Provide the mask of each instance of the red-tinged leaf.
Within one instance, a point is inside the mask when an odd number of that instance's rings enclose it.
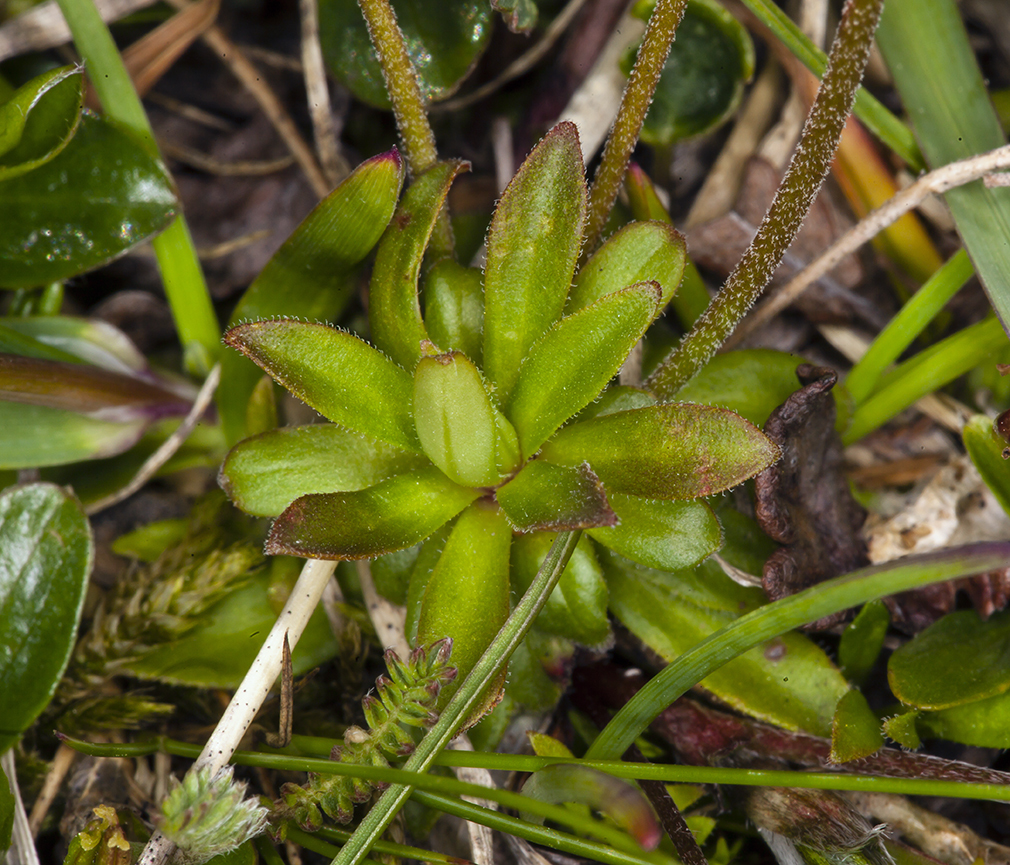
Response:
[[[360,490],[374,485],[388,477],[421,468],[427,464],[424,457],[401,450],[333,424],[315,424],[307,426],[276,429],[242,441],[230,451],[221,469],[219,482],[232,501],[244,511],[259,516],[277,516],[296,499],[306,494]]]
[[[607,295],[575,313],[559,320],[532,347],[523,364],[505,412],[516,428],[523,457],[528,459],[566,421],[594,400],[618,371],[634,345],[660,312],[660,288],[654,283],[643,283]]]
[[[421,356],[421,343],[429,338],[422,319],[418,297],[418,276],[428,243],[452,181],[462,172],[468,169],[468,164],[461,161],[441,162],[416,179],[407,190],[379,245],[370,285],[369,316],[372,337],[377,347],[410,372]]]
[[[684,237],[670,225],[659,221],[632,222],[614,234],[592,256],[580,270],[571,290],[566,309],[569,314],[585,307],[604,296],[636,283],[655,282],[661,286],[661,306],[665,306],[671,300],[681,281],[685,267],[686,251]]]
[[[529,349],[562,314],[580,249],[586,209],[586,191],[582,153],[575,124],[564,122],[554,127],[530,154],[504,192],[498,204],[488,233],[485,278],[484,372],[497,388],[498,399],[504,403],[510,394]]]
[[[273,523],[266,544],[267,553],[273,555],[286,554],[311,558],[336,560],[368,558],[413,546],[440,527],[478,497],[480,492],[455,485],[433,466],[423,470],[395,476],[364,490],[304,495],[293,502]]]
[[[619,522],[611,528],[593,528],[587,533],[596,541],[630,559],[646,566],[672,571],[692,567],[720,548],[724,539],[718,520],[707,503],[692,501],[672,501],[648,499],[611,492],[608,497]]]
[[[561,430],[543,446],[540,458],[554,463],[573,466],[587,461],[609,490],[650,498],[665,499],[690,499],[711,495],[733,487],[766,468],[779,458],[779,449],[752,424],[729,410],[675,402],[611,414],[574,424]]]
[[[420,452],[411,413],[413,384],[410,376],[384,355],[357,337],[326,325],[286,320],[270,320],[239,325],[228,330],[223,340],[250,358],[293,394],[332,421],[363,434],[403,449]]]
[[[608,503],[606,494],[598,478],[586,464],[571,468],[554,465],[540,461],[531,461],[515,477],[496,491],[496,498],[515,529],[521,532],[545,530],[555,531],[581,529],[597,526],[613,526],[617,518]]]

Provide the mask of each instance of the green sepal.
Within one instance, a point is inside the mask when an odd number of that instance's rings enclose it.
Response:
[[[438,707],[444,706],[504,624],[509,614],[509,566],[512,531],[503,513],[493,502],[485,500],[474,504],[460,515],[427,582],[419,613],[417,645],[426,645],[447,636],[452,638],[452,664],[457,670],[457,678],[445,686],[439,696]],[[475,722],[499,701],[504,675],[484,697],[468,726]]]
[[[507,401],[529,349],[562,314],[581,244],[587,199],[583,161],[576,125],[564,121],[553,128],[529,155],[503,193],[493,216],[487,239],[487,261],[485,269],[485,296],[483,365],[501,403]]]
[[[424,278],[423,291],[425,302],[425,325],[432,340],[445,351],[460,350],[476,364],[481,365],[484,304],[483,289],[483,274],[475,268],[465,268],[453,259],[446,259],[433,266]]]
[[[591,542],[583,537],[579,541],[555,588],[536,620],[536,628],[541,631],[567,638],[588,646],[599,646],[607,642],[610,636],[610,627],[607,615],[609,595],[602,571]],[[529,586],[543,562],[556,536],[550,532],[537,532],[514,537],[512,560],[513,591],[521,595]]]
[[[689,499],[712,495],[735,486],[773,464],[780,456],[778,447],[752,424],[729,410],[683,403],[658,405],[616,413],[571,425],[561,430],[544,445],[539,458],[563,465],[578,465],[587,460],[609,490],[650,498],[667,499]]]
[[[418,277],[430,237],[453,180],[470,166],[464,162],[456,160],[439,163],[418,177],[408,188],[379,244],[370,284],[369,317],[372,338],[376,346],[408,371],[412,371],[422,354],[421,344],[429,339],[421,314],[418,293]]]
[[[430,467],[406,474],[394,476],[364,490],[306,495],[294,501],[272,524],[265,548],[270,555],[286,554],[311,558],[334,560],[368,558],[406,548],[420,542],[477,498],[479,491],[461,487],[449,481],[441,471]]]
[[[51,70],[34,78],[19,88],[0,108],[0,180],[10,179],[35,169],[56,156],[69,142],[78,128],[81,116],[84,78],[82,67],[70,65]]]
[[[230,325],[277,316],[300,317],[313,321],[336,321],[355,291],[359,267],[379,240],[393,214],[403,181],[404,165],[395,148],[363,162],[313,209],[271,258],[241,298],[230,319]],[[227,440],[231,444],[254,432],[245,423],[248,402],[260,374],[258,368],[242,357],[226,352],[222,355],[222,380],[227,384],[218,391],[217,400]]]
[[[841,764],[869,756],[883,747],[884,741],[880,722],[871,709],[864,695],[857,689],[852,689],[843,695],[838,702],[834,715],[832,727],[830,761],[834,764]]]
[[[496,485],[502,477],[519,467],[519,455],[513,444],[516,438],[507,421],[494,406],[486,390],[479,370],[463,353],[452,353],[422,358],[415,367],[413,400],[416,431],[422,447],[428,458],[452,480],[464,486],[487,487]],[[499,427],[505,431],[504,439],[512,445],[510,454],[503,454],[507,461],[502,467],[498,465]]]
[[[232,327],[225,334],[224,341],[252,360],[294,395],[335,423],[403,449],[420,452],[411,412],[413,385],[411,377],[388,358],[357,337],[326,325],[281,319],[255,322]]]
[[[606,295],[636,283],[655,282],[661,286],[661,308],[669,303],[681,281],[685,269],[686,249],[684,237],[670,225],[659,221],[632,222],[619,230],[594,253],[580,270],[572,287],[565,312],[572,314]]]
[[[569,468],[534,460],[529,463],[511,480],[496,491],[497,500],[513,526],[519,532],[547,530],[557,531],[583,529],[595,526],[613,526],[617,518],[609,505],[603,486],[587,464]]]
[[[642,283],[605,296],[579,311],[558,321],[533,345],[524,361],[505,411],[516,428],[523,458],[529,458],[566,421],[595,399],[618,370],[635,344],[660,312],[660,288],[654,283]]]
[[[422,456],[407,452],[333,424],[315,424],[306,426],[276,429],[242,441],[229,452],[221,469],[219,482],[232,501],[245,512],[259,516],[277,516],[295,500],[306,494],[360,490],[372,486],[389,477],[423,467],[427,462]]]
[[[608,497],[619,522],[611,528],[591,528],[588,533],[594,540],[630,559],[648,567],[670,570],[676,570],[694,566],[721,547],[724,538],[718,520],[707,503],[695,501],[669,501],[648,499],[611,492]]]

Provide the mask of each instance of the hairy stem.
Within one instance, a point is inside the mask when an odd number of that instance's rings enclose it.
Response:
[[[660,399],[669,399],[705,365],[761,294],[794,238],[824,180],[850,110],[869,55],[872,38],[880,16],[883,0],[847,0],[832,49],[827,69],[793,157],[781,185],[752,242],[718,294],[678,347],[671,352],[645,384]]]
[[[603,229],[624,178],[630,157],[636,143],[677,29],[687,4],[687,0],[659,0],[650,18],[616,118],[607,140],[601,161],[590,192],[585,244],[584,248],[587,254],[593,251],[599,242]]]

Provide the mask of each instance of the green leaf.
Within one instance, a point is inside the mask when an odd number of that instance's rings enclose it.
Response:
[[[933,712],[920,712],[915,719],[915,727],[921,738],[941,738],[969,745],[1004,749],[1010,747],[1010,691],[986,699]]]
[[[83,96],[83,68],[75,66],[64,66],[39,75],[18,89],[0,108],[0,180],[7,180],[32,170],[54,158],[68,143],[76,131],[80,121]]]
[[[581,310],[558,321],[531,347],[504,410],[516,428],[523,458],[529,458],[566,421],[595,399],[618,370],[635,344],[660,312],[660,287],[654,283],[644,283],[608,294]]]
[[[270,572],[264,571],[212,607],[202,622],[178,639],[159,645],[128,665],[129,672],[140,678],[196,687],[233,689],[238,687],[277,618],[277,611],[270,602]],[[314,612],[306,629],[292,653],[292,667],[295,676],[301,676],[337,656],[339,649],[323,610],[319,607]]]
[[[723,538],[719,522],[709,506],[702,502],[667,501],[643,498],[612,492],[609,496],[610,503],[620,522],[611,528],[591,528],[588,533],[594,540],[636,562],[651,567],[669,570],[675,570],[692,567],[720,548]]]
[[[416,179],[410,186],[380,242],[370,284],[369,317],[372,338],[376,346],[408,371],[412,371],[422,354],[422,343],[429,340],[421,314],[418,296],[418,276],[428,243],[451,184],[457,175],[468,168],[468,164],[460,161],[440,162]]]
[[[684,237],[670,225],[656,221],[630,223],[614,234],[594,253],[580,270],[572,287],[566,308],[568,314],[578,311],[606,295],[637,283],[657,282],[661,287],[660,307],[666,307],[680,284],[685,268],[686,250]]]
[[[612,414],[574,424],[563,429],[545,444],[541,452],[541,459],[565,465],[578,465],[586,461],[603,481],[607,489],[647,498],[688,499],[711,495],[735,486],[766,468],[779,458],[778,448],[754,426],[733,412],[720,408],[678,403],[652,406]]]
[[[64,490],[49,483],[11,488],[0,494],[0,753],[7,750],[47,705],[71,656],[94,555],[90,527],[79,502]]]
[[[888,662],[888,680],[892,691],[904,704],[923,709],[940,709],[967,704],[1003,693],[1010,689],[1010,611],[999,612],[983,622],[973,610],[965,610],[948,614],[895,651]]]
[[[629,630],[668,663],[717,630],[766,602],[760,589],[740,587],[725,576],[717,565],[707,562],[692,571],[666,572],[642,567],[605,550],[598,551],[610,590],[610,610]],[[849,685],[818,646],[795,630],[753,648],[726,664],[702,681],[701,686],[741,712],[791,730],[802,729],[819,736],[830,736],[835,707]]]
[[[427,583],[420,609],[417,639],[417,645],[425,645],[447,636],[453,639],[452,662],[458,673],[456,679],[445,686],[439,696],[438,707],[444,707],[506,620],[509,613],[509,553],[513,534],[504,515],[494,503],[477,503],[466,509],[457,521]],[[480,715],[500,698],[500,682],[485,699]]]
[[[311,320],[336,320],[355,292],[360,265],[379,240],[395,209],[403,179],[403,163],[395,149],[366,160],[313,209],[278,250],[242,296],[230,319],[231,324],[283,315]],[[228,442],[233,444],[251,432],[246,426],[246,407],[260,374],[255,365],[237,355],[225,352],[222,357],[222,379],[226,384],[216,396]]]
[[[85,362],[110,371],[130,375],[149,372],[147,360],[128,337],[121,330],[100,319],[88,319],[69,316],[10,316],[0,319],[0,351],[46,359]]]
[[[329,326],[281,319],[256,322],[232,327],[225,334],[224,341],[252,360],[292,393],[335,423],[405,450],[420,452],[411,412],[413,384],[410,376],[385,356],[357,337]]]
[[[577,421],[587,420],[609,414],[655,405],[656,401],[654,397],[643,389],[621,385],[611,385],[601,394],[599,398],[585,408],[577,417]]]
[[[711,0],[690,0],[665,63],[652,103],[641,131],[641,141],[665,147],[685,138],[709,131],[724,122],[738,107],[746,82],[752,77],[755,63],[754,48],[746,29],[724,8]],[[635,15],[646,19],[655,3],[649,0],[635,5]],[[634,60],[632,53],[621,63],[628,72]]]
[[[483,308],[483,274],[475,268],[466,268],[451,259],[445,259],[432,267],[425,277],[423,291],[425,302],[425,324],[432,341],[446,351],[460,350],[476,364],[480,365],[482,360]]]
[[[920,713],[916,710],[906,711],[885,719],[882,726],[883,733],[903,747],[912,750],[916,750],[922,745],[917,728],[917,719]]]
[[[562,314],[581,245],[587,198],[582,153],[575,124],[564,122],[554,127],[528,156],[504,192],[493,216],[487,239],[487,261],[485,269],[484,371],[496,388],[498,401],[505,403],[519,375],[519,369],[531,347]]]
[[[492,12],[485,0],[398,0],[394,5],[397,21],[404,34],[407,51],[418,76],[420,89],[425,98],[435,101],[449,96],[468,73],[484,50],[490,37]],[[381,69],[375,55],[360,9],[354,0],[323,0],[319,7],[320,40],[325,60],[335,77],[349,88],[357,98],[379,108],[390,107]]]
[[[616,520],[600,481],[586,464],[572,468],[557,466],[536,460],[529,463],[511,480],[496,490],[497,499],[513,527],[520,532],[547,530],[559,531],[614,524]]]
[[[481,374],[474,364],[461,352],[421,358],[415,369],[413,403],[417,435],[426,454],[451,480],[464,486],[487,487],[496,485],[502,477],[514,471],[519,465],[518,445],[515,433],[493,404],[485,389]],[[506,462],[498,465],[500,429],[507,444],[502,454]]]
[[[553,592],[536,620],[536,627],[539,631],[564,637],[589,646],[600,646],[610,638],[610,626],[607,616],[608,588],[591,542],[582,537],[577,545]],[[520,593],[525,592],[542,564],[556,536],[550,532],[536,532],[515,537],[513,541],[512,564],[513,590]]]
[[[870,708],[865,696],[856,688],[845,693],[838,702],[833,721],[831,738],[832,742],[830,757],[831,762],[839,764],[869,756],[883,747],[884,743],[880,722]]]
[[[433,466],[412,473],[394,476],[364,490],[306,495],[294,501],[273,523],[266,545],[268,555],[286,554],[319,559],[347,559],[368,558],[412,546],[428,536],[478,497],[480,492],[455,485]]]
[[[235,504],[248,513],[260,516],[277,516],[295,500],[305,494],[358,490],[375,485],[385,478],[423,467],[426,463],[423,457],[393,447],[333,424],[316,424],[307,426],[278,429],[242,441],[230,451],[221,469],[220,484]]]
[[[967,422],[962,434],[966,451],[985,482],[1006,512],[1010,515],[1010,472],[1007,461],[1003,455],[1008,443],[995,433],[992,420],[984,415],[974,415]]]
[[[5,854],[11,844],[16,805],[16,800],[5,772],[0,768],[0,854]]]
[[[861,685],[877,662],[890,622],[890,614],[885,604],[878,600],[866,604],[851,623],[844,629],[839,643],[838,658],[839,666],[847,679],[857,685]]]
[[[104,264],[167,226],[176,215],[178,204],[171,179],[162,164],[126,131],[108,121],[86,114],[70,143],[56,157],[27,174],[0,182],[0,239],[0,286],[9,288],[30,287],[64,279]]]

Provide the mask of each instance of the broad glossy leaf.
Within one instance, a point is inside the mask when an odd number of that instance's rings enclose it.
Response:
[[[0,319],[0,351],[58,360],[82,361],[110,371],[131,375],[148,371],[148,362],[125,333],[105,321],[67,316],[36,316],[22,317],[12,316]],[[34,351],[26,352],[24,342],[17,347],[6,348],[5,341],[11,331],[34,342]]]
[[[923,738],[941,738],[969,745],[1004,749],[1010,747],[1010,691],[989,698],[937,711],[922,712],[914,717],[914,730]]]
[[[460,350],[476,364],[480,365],[482,358],[483,308],[483,274],[475,268],[466,268],[450,258],[434,265],[424,278],[425,320],[426,328],[432,340],[445,351]]]
[[[616,520],[600,481],[586,464],[571,468],[553,465],[535,459],[527,464],[515,477],[496,491],[496,498],[515,529],[521,532],[548,530],[558,531],[588,528],[592,526],[613,525]]]
[[[418,276],[429,240],[451,184],[455,177],[469,166],[466,162],[452,161],[439,163],[419,177],[411,184],[379,244],[370,284],[369,317],[372,338],[376,346],[408,371],[412,371],[422,354],[422,343],[429,339],[421,314],[418,295]]]
[[[7,750],[44,709],[56,687],[71,655],[94,556],[90,527],[79,502],[64,490],[51,484],[38,484],[11,488],[0,494],[0,752]]]
[[[490,39],[492,12],[486,0],[396,0],[394,10],[424,98],[435,101],[449,96],[471,70]],[[334,75],[360,99],[382,109],[390,107],[384,80],[359,7],[354,0],[323,0],[319,7],[320,39],[325,60]]]
[[[831,762],[840,764],[865,757],[874,753],[884,745],[880,722],[871,709],[864,695],[857,689],[852,689],[842,696],[838,703],[834,717],[832,731]]]
[[[10,179],[35,169],[56,156],[70,141],[80,122],[83,93],[83,67],[65,66],[44,73],[28,82],[17,90],[8,101],[0,106],[0,180]]]
[[[415,545],[457,514],[478,497],[480,491],[456,486],[434,467],[395,476],[360,491],[309,494],[294,501],[273,523],[265,549],[271,555],[284,554],[323,559],[346,559],[369,558]]]
[[[353,295],[360,265],[379,240],[395,209],[404,174],[402,160],[395,149],[366,160],[333,191],[319,203],[278,250],[242,296],[231,317],[230,324],[282,315],[335,322]],[[234,443],[251,432],[245,425],[246,407],[260,374],[255,365],[237,355],[225,352],[222,357],[222,380],[227,384],[218,392],[217,401],[228,441]]]
[[[968,420],[962,434],[967,453],[987,485],[1006,512],[1010,515],[1010,464],[1002,455],[1008,444],[995,433],[992,420],[984,415],[975,415]]]
[[[129,672],[140,678],[196,687],[233,689],[238,687],[277,618],[277,612],[270,600],[270,572],[265,572],[252,578],[249,583],[234,591],[208,611],[204,620],[177,640],[161,644],[128,665]],[[336,657],[339,649],[323,610],[320,606],[314,611],[304,632],[292,652],[292,668],[295,676],[300,676]]]
[[[242,441],[230,451],[221,469],[220,484],[232,501],[246,512],[260,516],[277,516],[296,499],[306,494],[358,490],[372,486],[389,477],[423,467],[428,463],[422,456],[401,450],[333,424],[316,424],[307,426],[276,429]]]
[[[716,405],[730,409],[756,425],[762,426],[772,412],[800,387],[795,370],[804,359],[787,353],[769,349],[747,349],[715,355],[705,367],[678,392],[677,399],[705,405]]]
[[[487,393],[479,370],[464,354],[454,353],[422,358],[415,367],[413,401],[416,430],[423,449],[430,460],[452,480],[464,486],[487,487],[496,485],[503,476],[518,468],[519,458],[516,437],[505,418],[500,416]],[[507,463],[499,467],[498,460],[499,429],[503,429],[508,445]]]
[[[529,349],[560,316],[566,300],[581,245],[586,209],[586,189],[582,156],[576,125],[564,121],[553,128],[529,155],[503,193],[493,216],[487,239],[487,261],[485,269],[484,372],[497,388],[497,397],[503,404],[509,397]]]
[[[592,543],[585,538],[581,538],[557,585],[536,620],[536,628],[540,631],[564,637],[589,646],[600,646],[610,638],[610,625],[607,617],[608,589]],[[526,591],[543,562],[556,536],[550,532],[536,532],[515,537],[513,541],[512,566],[513,590],[520,594]]]
[[[893,693],[906,705],[924,709],[940,709],[967,704],[1003,693],[1010,689],[1010,610],[998,612],[983,622],[973,610],[966,610],[948,614],[895,651],[888,662],[888,680]]]
[[[357,337],[325,325],[288,320],[269,320],[234,326],[225,333],[224,341],[255,362],[292,393],[335,423],[403,449],[420,452],[411,412],[413,384],[411,377],[388,358]]]
[[[616,413],[574,424],[561,430],[543,446],[540,458],[563,465],[577,465],[587,461],[609,490],[650,498],[687,499],[711,495],[735,486],[766,468],[779,458],[778,448],[754,426],[733,412],[719,408],[682,403],[658,405]]]
[[[523,457],[528,459],[566,421],[595,399],[619,369],[633,347],[661,310],[659,287],[654,283],[643,283],[607,295],[581,310],[558,321],[531,347],[520,371],[510,398],[505,406],[505,412],[516,428]]]
[[[427,583],[420,609],[417,640],[421,646],[449,635],[453,640],[452,664],[459,671],[456,679],[444,687],[439,696],[439,708],[444,706],[501,628],[509,615],[509,555],[512,531],[500,509],[491,502],[479,502],[466,509],[457,521]],[[503,681],[497,681],[483,700],[478,717],[498,702]]]
[[[745,83],[753,74],[755,60],[753,46],[745,28],[724,8],[711,0],[691,0],[679,27],[641,132],[642,140],[652,145],[668,146],[679,140],[705,132],[724,122],[739,105]],[[646,19],[654,3],[648,2],[636,5],[636,12]],[[626,61],[626,68],[630,70],[630,62]]]
[[[646,566],[669,570],[675,570],[694,566],[721,547],[723,538],[719,522],[709,506],[702,502],[647,499],[611,492],[608,498],[620,522],[612,528],[591,528],[588,533],[596,541],[630,559]]]
[[[726,577],[715,563],[706,562],[691,571],[669,572],[645,568],[601,548],[597,553],[610,588],[610,611],[636,636],[668,663],[721,627],[767,602],[761,589],[741,587]],[[817,735],[829,737],[836,704],[850,687],[822,650],[806,637],[795,630],[746,652],[703,680],[701,686],[740,711],[791,730],[801,729]]]
[[[147,153],[146,149],[127,132],[111,122],[85,114],[75,135],[59,155],[31,172],[0,183],[0,201],[5,202],[0,212],[0,286],[11,288],[29,287],[67,278],[106,263],[167,226],[176,215],[178,204],[171,179],[162,164]]]
[[[662,287],[661,307],[665,307],[679,286],[684,272],[686,252],[684,237],[669,224],[656,221],[630,223],[612,235],[590,258],[580,270],[572,287],[565,311],[570,314],[587,306],[605,295],[634,284],[653,281]]]

